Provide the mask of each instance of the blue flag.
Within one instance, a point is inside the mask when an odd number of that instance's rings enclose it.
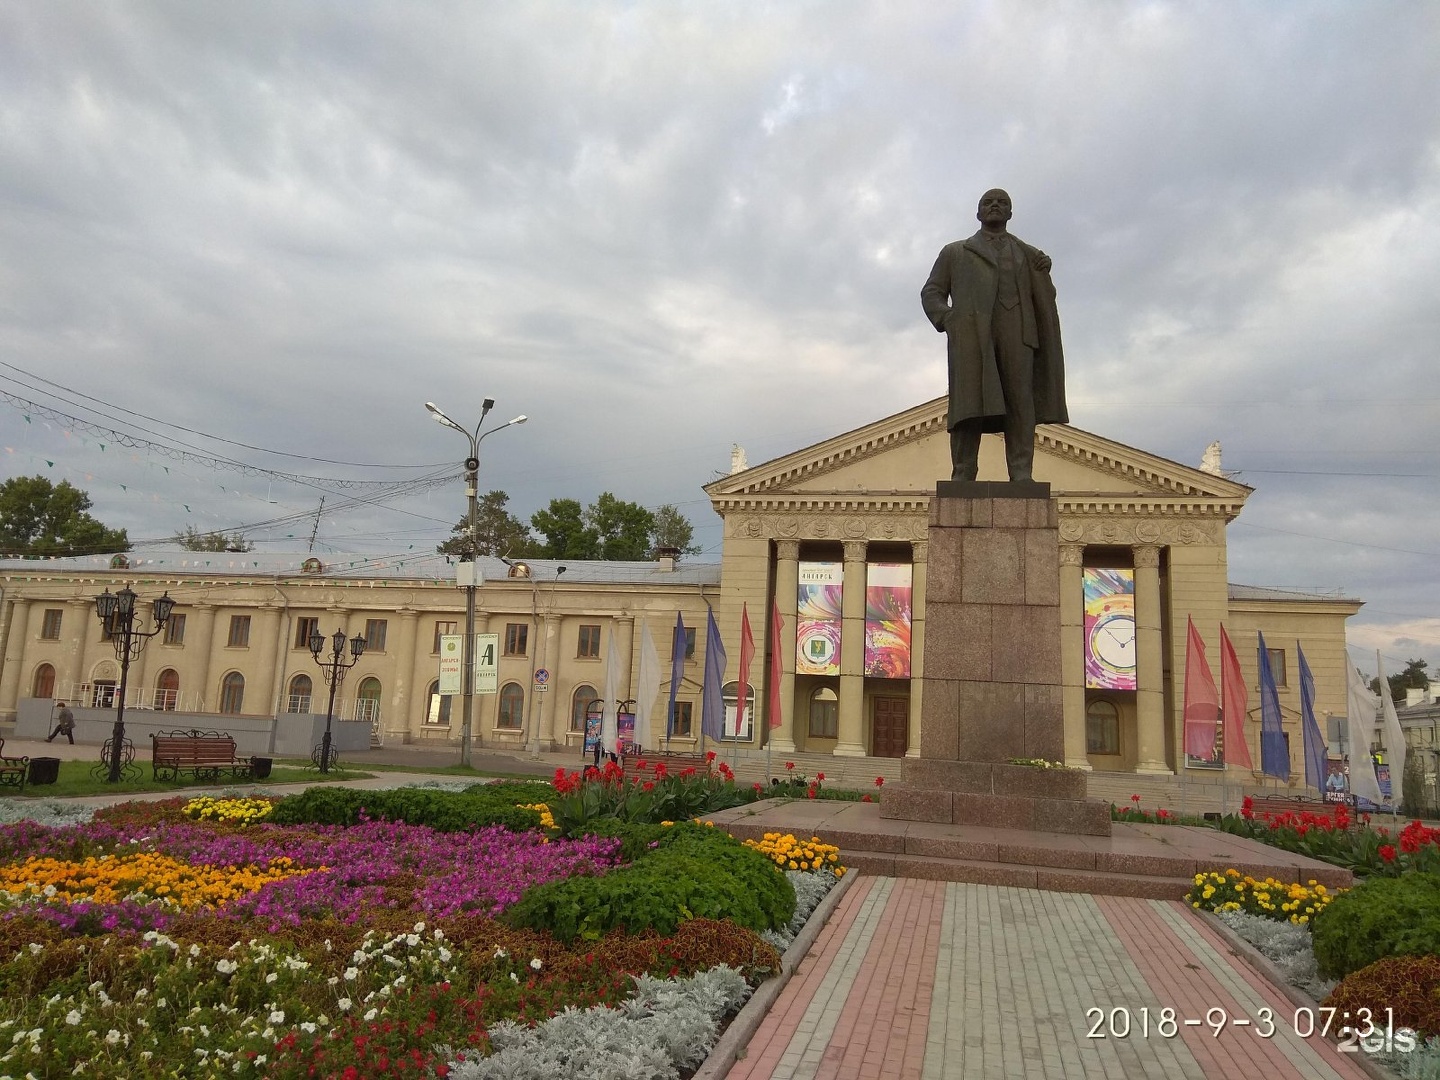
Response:
[[[1297,652],[1300,682],[1306,785],[1323,791],[1328,771],[1327,762],[1328,750],[1318,726],[1314,711],[1315,683],[1302,649],[1297,640]]]
[[[727,658],[713,611],[707,606],[708,618],[703,688],[702,717],[701,734],[717,741],[723,740],[725,711],[723,696],[723,684]]]
[[[672,640],[672,662],[671,685],[667,712],[666,731],[667,741],[673,734],[673,729],[677,696],[683,676],[686,648],[686,635],[682,613],[678,612]]]
[[[1290,760],[1281,725],[1281,714],[1276,685],[1262,632],[1259,636],[1258,654],[1259,684],[1261,703],[1261,773],[1288,781],[1290,774]]]

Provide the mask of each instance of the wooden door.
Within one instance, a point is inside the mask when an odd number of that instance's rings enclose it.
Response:
[[[878,697],[872,699],[872,756],[899,758],[905,756],[908,748],[908,721],[909,703],[907,697]]]

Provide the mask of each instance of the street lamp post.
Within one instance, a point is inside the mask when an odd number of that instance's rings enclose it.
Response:
[[[116,717],[110,742],[107,782],[116,783],[121,779],[124,738],[124,712],[129,667],[132,661],[138,658],[145,644],[164,629],[176,603],[165,594],[151,605],[154,630],[144,631],[136,628],[136,593],[127,585],[116,594],[111,594],[108,589],[95,598],[96,613],[112,640],[121,669]]]
[[[321,773],[328,773],[335,757],[332,751],[332,724],[336,692],[348,672],[359,660],[366,648],[366,639],[358,633],[348,641],[351,658],[347,663],[344,658],[347,642],[343,629],[338,629],[330,640],[331,646],[330,658],[322,660],[321,655],[327,641],[317,628],[312,630],[308,643],[313,658],[320,667],[325,682],[330,686],[325,729],[319,753],[319,769]]]
[[[464,463],[467,499],[467,550],[461,557],[462,563],[469,562],[468,574],[463,581],[466,591],[466,620],[462,659],[464,669],[462,689],[463,693],[461,752],[460,765],[467,767],[471,764],[471,742],[473,717],[476,574],[475,564],[478,556],[477,520],[479,445],[486,437],[505,428],[525,423],[528,417],[522,414],[482,434],[480,430],[495,401],[486,397],[483,401],[481,415],[473,433],[452,420],[432,402],[426,402],[425,407],[437,423],[459,432],[469,440],[469,454]]]

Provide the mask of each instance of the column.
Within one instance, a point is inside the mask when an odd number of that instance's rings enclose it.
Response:
[[[1173,774],[1165,759],[1163,692],[1163,658],[1159,572],[1159,547],[1151,545],[1134,546],[1137,674],[1136,708],[1137,712],[1137,773]]]
[[[838,729],[838,741],[832,753],[836,756],[867,756],[863,740],[864,700],[864,637],[866,550],[866,541],[846,541],[844,545],[844,576],[842,598],[842,631]]]
[[[559,707],[555,703],[557,697],[563,697],[559,690],[560,635],[562,616],[548,611],[543,617],[544,644],[540,656],[540,666],[550,672],[547,690],[538,694],[538,715],[532,740],[537,750],[552,746],[565,747],[568,727],[568,701],[564,717],[564,730],[556,730],[555,719]],[[663,710],[665,706],[661,706],[659,723],[652,726],[652,737],[663,738],[665,721]]]
[[[382,720],[387,738],[393,736],[405,739],[415,716],[414,704],[417,693],[424,693],[413,678],[417,642],[418,612],[415,608],[401,607],[396,611],[399,616],[398,636],[395,646],[395,657],[392,692],[389,706]]]
[[[25,676],[23,658],[28,636],[28,623],[30,600],[17,599],[12,602],[5,645],[3,678],[0,683],[0,717],[12,720],[16,717],[22,681]],[[57,685],[56,694],[67,693]]]
[[[614,633],[614,642],[617,653],[617,667],[619,674],[619,683],[617,687],[617,700],[622,701],[630,700],[632,695],[632,685],[631,669],[634,652],[635,620],[634,615],[620,615],[615,618]]]
[[[75,697],[79,696],[78,686],[86,681],[84,660],[90,635],[98,632],[100,625],[93,602],[81,599],[68,600],[62,620],[62,632],[65,637],[64,672],[57,672],[57,682],[63,679],[62,685],[68,684],[68,688],[63,692]],[[64,628],[63,623],[71,624],[67,632]],[[22,622],[18,628],[25,629]],[[57,693],[62,692],[57,685]]]
[[[196,686],[189,688],[196,694],[197,711],[217,711],[219,703],[218,687],[212,687],[210,682],[214,643],[214,627],[217,611],[215,605],[204,602],[197,602],[190,606],[192,618],[187,619],[185,650],[198,650],[198,656],[190,668],[195,674]],[[186,688],[183,679],[181,685],[182,693]]]
[[[797,722],[795,698],[795,675],[797,616],[799,540],[777,540],[776,546],[775,597],[782,619],[782,629],[779,640],[771,642],[771,648],[779,651],[781,662],[781,676],[778,694],[781,715],[778,719],[767,715],[765,723],[775,725],[768,730],[772,751],[783,756],[796,752],[795,734]]]
[[[911,670],[906,757],[918,758],[920,754],[920,719],[923,700],[924,674],[924,643],[925,595],[928,576],[928,541],[918,541],[912,544],[912,616],[911,639]]]
[[[1084,548],[1082,544],[1061,543],[1059,547],[1062,707],[1064,723],[1064,761],[1070,767],[1090,770],[1087,747],[1084,659],[1084,592],[1083,570]]]
[[[410,697],[409,713],[404,722],[405,729],[413,733],[424,731],[430,705],[428,693],[430,684],[438,678],[438,658],[427,646],[433,645],[434,623],[432,617],[451,613],[429,608],[425,613],[427,618],[423,624],[419,624],[417,615],[416,639],[409,659],[412,691]],[[451,727],[456,723],[457,716],[452,712]]]
[[[252,627],[251,649],[258,656],[269,655],[273,657],[278,656],[277,641],[282,632],[281,626],[282,612],[280,606],[274,603],[262,603],[257,606],[256,626]],[[247,687],[247,699],[253,702],[252,711],[262,712],[274,716],[279,714],[277,680],[281,675],[281,665],[275,662],[267,663],[262,660],[257,665],[257,675],[253,691],[256,696],[251,698],[251,688]]]

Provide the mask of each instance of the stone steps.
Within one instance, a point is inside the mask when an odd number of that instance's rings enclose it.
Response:
[[[852,869],[884,876],[1007,886],[1053,891],[1167,900],[1182,899],[1192,885],[1193,878],[1114,873],[1026,864],[903,854],[890,854],[847,851],[842,860]]]

